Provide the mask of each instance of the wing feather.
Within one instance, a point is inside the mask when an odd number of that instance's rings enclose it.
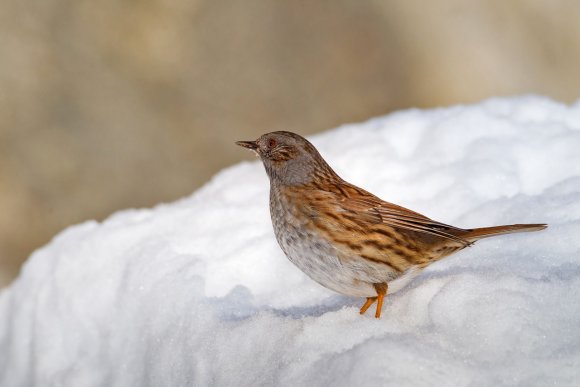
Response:
[[[454,241],[468,247],[473,243],[459,236],[470,231],[433,220],[421,214],[397,205],[384,201],[373,195],[363,190],[354,188],[349,191],[349,196],[341,195],[340,201],[342,206],[348,210],[357,212],[364,216],[375,215],[375,219],[380,222],[391,227],[404,229],[420,233],[427,234]]]

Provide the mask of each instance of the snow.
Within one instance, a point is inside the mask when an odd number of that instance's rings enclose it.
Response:
[[[260,162],[245,162],[226,169],[190,197],[151,209],[125,210],[100,223],[91,221],[68,228],[31,256],[15,283],[0,294],[0,386],[12,386],[349,385],[469,386],[474,385],[579,385],[580,371],[580,102],[570,107],[536,95],[488,100],[479,104],[431,110],[406,110],[358,124],[347,125],[310,138],[340,176],[386,199],[448,223],[466,227],[519,223],[550,223],[544,232],[511,235],[485,240],[428,268],[405,288],[386,297],[382,319],[357,314],[363,300],[339,296],[317,285],[287,261],[275,242],[268,211],[268,181]]]

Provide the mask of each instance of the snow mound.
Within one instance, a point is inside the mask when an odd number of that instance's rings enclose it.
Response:
[[[0,294],[0,386],[13,386],[338,385],[468,386],[473,385],[577,385],[580,375],[580,102],[569,107],[537,96],[487,100],[481,104],[424,111],[410,110],[335,129],[311,139],[340,176],[384,198],[448,223],[466,227],[519,223],[550,223],[544,232],[507,236],[486,240],[428,268],[404,289],[386,297],[382,320],[357,315],[363,300],[341,297],[317,285],[289,263],[275,242],[268,211],[268,179],[259,162],[242,163],[222,171],[191,197],[150,209],[120,211],[101,223],[91,221],[69,228],[31,256],[16,282]]]

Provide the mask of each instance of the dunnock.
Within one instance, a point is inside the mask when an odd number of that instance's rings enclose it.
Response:
[[[257,141],[240,141],[236,144],[254,151],[261,158],[270,180],[270,213],[277,241],[289,260],[319,284],[344,295],[366,297],[366,301],[360,310],[361,315],[377,300],[375,317],[380,318],[383,300],[388,289],[392,292],[401,288],[423,269],[434,262],[466,247],[483,238],[510,233],[541,230],[548,227],[544,224],[520,224],[470,229],[464,229],[437,222],[411,210],[384,201],[372,194],[341,179],[330,167],[311,143],[295,133],[281,131],[264,134]]]

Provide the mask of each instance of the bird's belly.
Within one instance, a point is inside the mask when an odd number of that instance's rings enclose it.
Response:
[[[283,232],[279,232],[275,229],[278,243],[290,261],[311,278],[322,286],[344,295],[360,297],[373,297],[377,295],[373,283],[389,283],[402,275],[382,264],[368,261],[358,257],[350,257],[327,241],[304,228],[295,227],[286,225]]]

